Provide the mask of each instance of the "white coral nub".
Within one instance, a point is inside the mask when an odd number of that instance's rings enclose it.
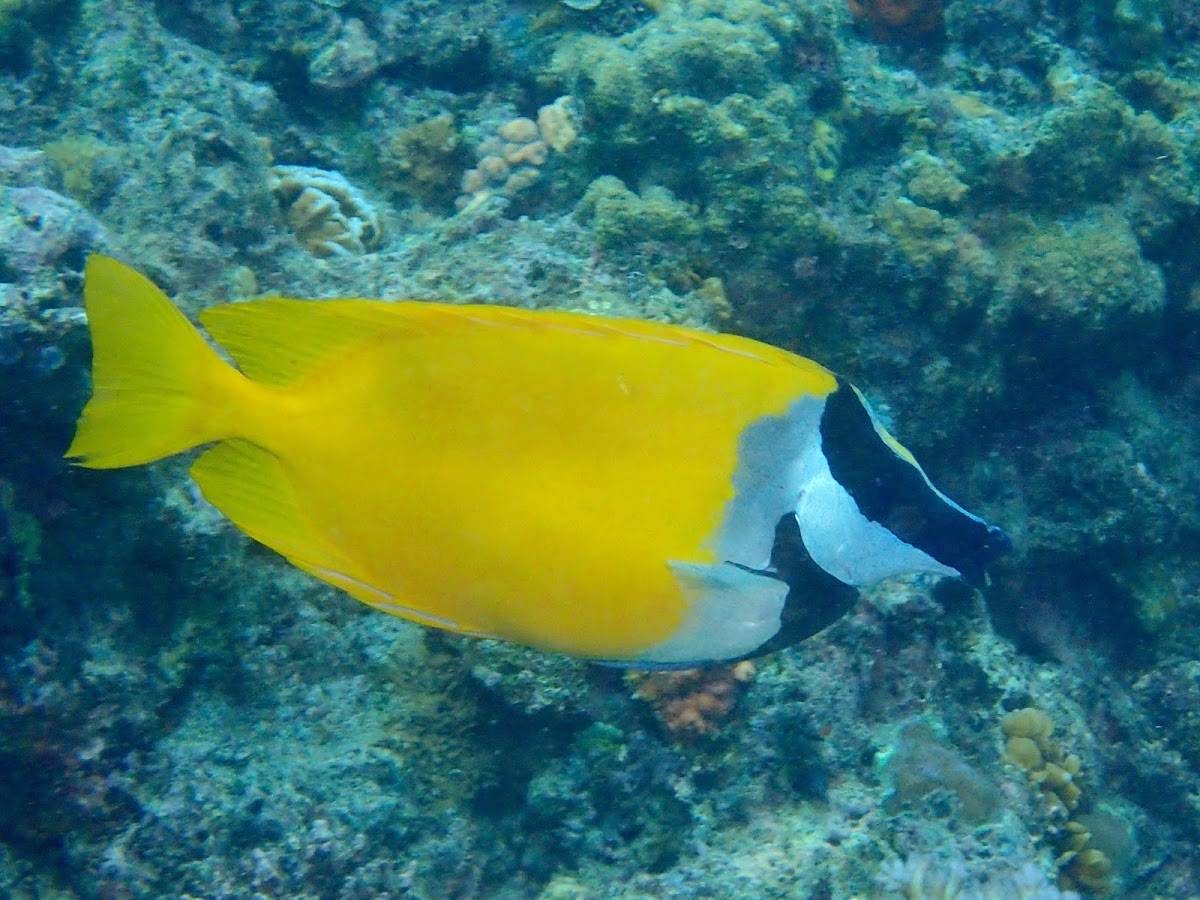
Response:
[[[359,255],[378,249],[382,236],[382,227],[377,213],[364,196],[339,173],[306,166],[280,165],[271,169],[271,187],[284,209],[287,222],[299,243],[315,256],[322,258],[340,255]]]

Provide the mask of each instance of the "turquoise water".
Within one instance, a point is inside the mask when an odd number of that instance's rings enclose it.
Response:
[[[14,0],[0,4],[0,897],[262,897],[567,898],[1199,897],[1200,647],[1200,341],[1200,7],[1193,1],[842,4],[841,0],[510,2]],[[1007,531],[1014,545],[980,590],[928,574],[874,583],[826,630],[751,663],[686,672],[628,672],[529,649],[430,631],[369,609],[248,540],[205,500],[186,473],[191,456],[121,471],[87,471],[62,461],[91,384],[81,273],[89,253],[114,255],[149,276],[192,318],[214,304],[266,295],[436,300],[584,311],[742,334],[814,358],[852,381],[948,496]]]

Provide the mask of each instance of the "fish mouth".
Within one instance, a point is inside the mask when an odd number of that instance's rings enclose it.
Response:
[[[979,546],[969,558],[959,562],[958,567],[963,581],[971,587],[980,590],[988,586],[987,570],[995,561],[1014,550],[1013,538],[1002,528],[995,525],[988,525]]]
[[[1013,551],[1014,545],[1011,537],[1003,528],[993,525],[988,525],[987,538],[980,552],[984,559],[984,566]]]

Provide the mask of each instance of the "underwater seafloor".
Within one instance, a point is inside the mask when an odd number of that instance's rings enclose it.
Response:
[[[436,2],[432,0],[3,0],[0,4],[0,896],[15,898],[276,897],[541,898],[1197,897],[1200,889],[1200,1],[1185,0],[563,0]],[[152,276],[191,314],[212,303],[258,295],[406,297],[579,309],[737,331],[815,357],[859,384],[946,493],[1010,530],[1017,550],[995,567],[986,597],[922,579],[885,583],[825,633],[750,666],[635,676],[503,645],[444,637],[369,610],[249,543],[190,488],[183,459],[116,473],[70,469],[61,458],[90,385],[80,272],[91,251],[113,254]]]

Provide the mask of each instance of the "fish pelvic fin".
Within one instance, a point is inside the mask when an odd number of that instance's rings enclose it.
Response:
[[[87,468],[106,469],[143,464],[231,434],[237,397],[250,383],[208,345],[200,333],[157,286],[133,269],[107,256],[91,255],[85,269],[84,296],[92,344],[92,396],[80,415],[74,440],[64,456]]]

